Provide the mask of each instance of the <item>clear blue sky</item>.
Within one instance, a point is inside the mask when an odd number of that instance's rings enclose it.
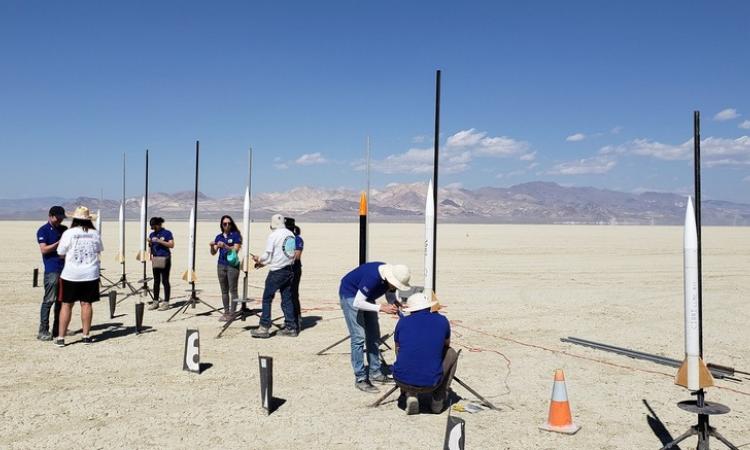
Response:
[[[50,2],[11,0],[0,2],[0,198],[58,195],[119,197],[121,152],[127,152],[129,196],[142,192],[143,149],[151,149],[151,190],[169,192],[192,189],[194,140],[201,139],[201,191],[216,197],[244,191],[247,146],[254,146],[254,191],[278,191],[301,185],[358,188],[364,185],[361,168],[366,136],[372,137],[372,185],[428,180],[433,129],[435,68],[443,71],[441,186],[459,182],[463,187],[502,186],[537,180],[638,192],[645,190],[688,192],[692,187],[691,152],[692,110],[702,110],[704,161],[703,192],[709,197],[750,203],[750,136],[750,60],[748,56],[750,4],[745,1],[541,2],[343,1],[309,2]]]

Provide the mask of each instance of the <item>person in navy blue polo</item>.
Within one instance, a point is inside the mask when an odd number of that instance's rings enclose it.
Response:
[[[407,266],[386,264],[381,262],[370,262],[361,265],[351,271],[342,278],[339,289],[340,303],[350,335],[351,351],[351,362],[355,377],[355,387],[363,392],[376,393],[380,390],[373,385],[372,381],[383,383],[389,380],[381,370],[379,346],[380,334],[378,313],[396,314],[398,310],[396,304],[396,289],[405,290],[409,289],[410,272]],[[388,303],[379,305],[374,301],[384,295]],[[365,343],[367,349],[368,367],[364,363]]]
[[[149,309],[158,309],[162,311],[168,310],[171,291],[171,287],[169,279],[171,267],[171,253],[170,249],[174,247],[173,233],[163,227],[164,219],[160,217],[152,217],[149,223],[152,231],[149,235],[149,244],[151,252],[153,280],[154,284],[153,289],[154,302]],[[164,300],[159,304],[160,284],[163,284],[164,290]]]
[[[292,230],[295,236],[295,247],[293,268],[294,276],[292,284],[292,298],[298,327],[298,331],[302,329],[301,322],[302,322],[301,315],[301,307],[299,295],[299,289],[302,273],[302,269],[301,256],[304,249],[304,241],[301,235],[301,231],[300,227],[295,225]]]
[[[57,300],[59,281],[64,265],[64,260],[57,253],[58,244],[63,232],[68,228],[62,224],[65,217],[65,209],[60,206],[52,206],[49,211],[47,222],[37,230],[37,242],[41,252],[44,265],[44,294],[41,305],[40,320],[37,339],[44,341],[51,341],[58,333],[59,316],[61,304]],[[49,314],[54,308],[54,315],[52,333],[49,329]]]
[[[431,409],[436,414],[442,412],[455,368],[457,353],[450,346],[450,324],[446,317],[430,309],[438,303],[434,301],[429,301],[423,293],[417,293],[409,296],[404,309],[409,315],[401,318],[395,328],[394,339],[397,356],[393,369],[393,377],[402,388],[402,392],[406,397],[406,414],[415,414],[419,412],[418,398],[410,387],[422,391],[426,388],[432,388],[432,400]]]
[[[214,241],[210,242],[210,251],[211,255],[219,254],[217,265],[217,272],[222,295],[222,300],[224,308],[224,314],[220,317],[219,321],[227,321],[231,319],[234,312],[232,309],[234,304],[231,300],[238,299],[239,259],[230,261],[228,257],[231,250],[235,250],[235,257],[238,254],[242,243],[242,236],[231,216],[225,214],[220,221],[220,225],[222,232],[217,235]]]

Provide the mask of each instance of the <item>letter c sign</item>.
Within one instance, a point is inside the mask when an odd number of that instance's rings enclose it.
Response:
[[[200,373],[199,331],[196,329],[188,329],[186,332],[184,357],[183,360],[183,370],[195,373]]]

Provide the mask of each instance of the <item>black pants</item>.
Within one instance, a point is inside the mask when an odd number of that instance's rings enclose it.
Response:
[[[153,278],[154,284],[153,289],[154,301],[159,302],[160,284],[163,284],[164,288],[164,301],[168,303],[170,299],[171,287],[169,277],[171,266],[171,257],[167,257],[165,268],[162,269],[152,268]]]
[[[296,261],[293,265],[293,271],[294,277],[292,283],[292,301],[293,301],[295,317],[298,319],[301,317],[301,310],[299,294],[299,288],[301,279],[302,271],[302,267],[300,262]]]

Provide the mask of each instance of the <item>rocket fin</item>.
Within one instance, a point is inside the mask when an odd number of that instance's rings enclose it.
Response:
[[[188,271],[187,269],[182,275],[182,279],[189,282]],[[192,281],[194,282],[198,282],[197,277],[195,272],[192,272]]]
[[[125,262],[125,260],[124,256],[120,251],[116,256],[115,261],[121,264]]]
[[[685,358],[676,375],[675,380],[675,384],[686,388],[688,387],[687,374],[687,358]]]
[[[699,361],[699,382],[700,388],[710,387],[714,386],[714,380],[712,375],[702,358]]]
[[[442,307],[440,303],[439,304],[439,300],[434,292],[432,292],[431,299],[432,297],[432,301],[438,302],[433,306],[431,308],[431,312],[438,312]]]
[[[699,387],[700,389],[714,386],[714,380],[712,375],[702,358],[699,358],[699,363],[698,367],[699,373]],[[687,357],[683,362],[678,371],[675,378],[675,384],[683,387],[688,388],[687,363]]]

